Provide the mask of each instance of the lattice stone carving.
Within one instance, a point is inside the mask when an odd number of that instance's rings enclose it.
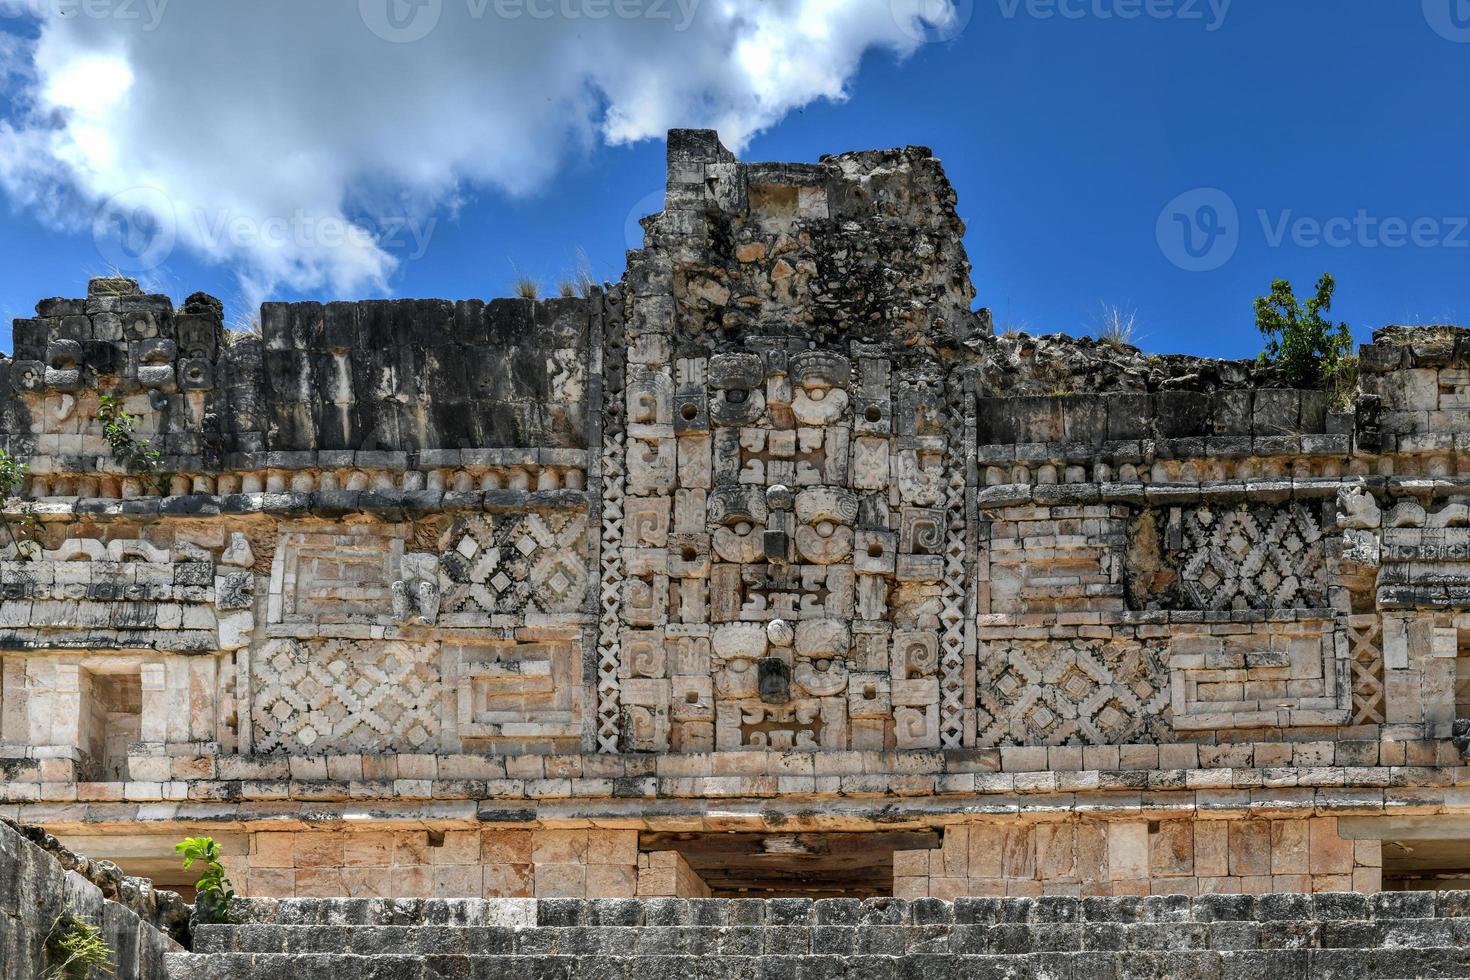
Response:
[[[621,649],[621,610],[624,587],[623,540],[626,487],[626,432],[623,335],[621,329],[612,329],[605,346],[601,480],[599,618],[596,661],[596,752],[615,753],[619,752],[622,716],[619,665]]]
[[[982,645],[977,661],[977,712],[978,744],[987,746],[1012,745],[1113,744],[1172,740],[1169,724],[1170,694],[1166,647],[1161,643],[1114,640],[998,641]]]
[[[347,640],[301,641],[276,639],[252,655],[253,695],[252,719],[256,752],[309,754],[432,750],[439,737],[443,687],[436,646],[393,642]]]
[[[1278,505],[1238,505],[1230,509],[1206,505],[1178,509],[1178,558],[1179,592],[1190,608],[1203,610],[1317,608],[1327,606],[1324,534],[1320,520],[1307,506],[1294,502]],[[1170,537],[1174,536],[1171,517]]]
[[[1352,725],[1383,724],[1386,720],[1386,700],[1382,635],[1382,621],[1378,615],[1351,616],[1347,622],[1347,635],[1352,683]]]
[[[503,515],[477,515],[457,520],[447,536],[445,549],[440,558],[440,574],[443,590],[440,624],[446,626],[482,625],[492,615],[522,615],[527,612],[562,613],[579,612],[585,603],[588,573],[586,514],[574,510]]]
[[[963,744],[965,699],[966,607],[968,591],[966,587],[967,525],[965,506],[966,472],[963,435],[965,414],[962,391],[956,379],[948,388],[946,421],[948,449],[945,460],[945,514],[946,520],[941,604],[939,733],[941,747],[958,748]]]

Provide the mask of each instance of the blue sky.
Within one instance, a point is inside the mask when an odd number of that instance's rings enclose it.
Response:
[[[1470,322],[1470,131],[1463,94],[1470,57],[1470,0],[1151,0],[964,0],[930,40],[900,59],[890,47],[858,40],[856,70],[832,69],[847,99],[793,97],[741,152],[747,160],[813,160],[823,153],[907,144],[932,146],[957,188],[979,304],[992,308],[997,323],[1037,332],[1090,333],[1105,303],[1137,311],[1140,347],[1241,358],[1260,350],[1250,303],[1276,277],[1292,278],[1300,291],[1327,270],[1340,282],[1335,315],[1352,323],[1361,341],[1386,322]],[[343,213],[381,230],[394,224],[383,197],[413,198],[411,223],[382,249],[397,262],[379,281],[342,296],[330,274],[267,277],[271,298],[350,298],[382,294],[458,298],[506,295],[518,273],[542,280],[548,290],[586,254],[597,279],[617,279],[636,215],[654,209],[663,173],[662,141],[642,138],[613,145],[595,125],[552,146],[542,171],[524,186],[489,167],[435,182],[427,204],[423,185],[350,186]],[[44,295],[80,295],[86,276],[106,272],[116,245],[94,240],[95,202],[30,175],[16,176],[14,140],[0,236],[0,316],[25,316]],[[181,242],[147,278],[179,300],[196,289],[216,293],[240,317],[263,279],[242,286],[239,254],[212,262]],[[26,63],[33,56],[28,42],[0,47],[12,80],[0,101],[0,117],[22,126]],[[209,152],[249,157],[250,148],[211,131],[210,119],[169,117],[160,105],[153,126],[187,132]],[[429,51],[391,51],[409,89]],[[673,105],[648,118],[700,124],[700,109]],[[37,36],[34,19],[9,17],[0,30],[23,40]],[[603,94],[586,111],[594,122],[620,97]],[[431,167],[435,147],[422,145],[413,162]],[[333,168],[305,151],[300,167]],[[289,214],[289,186],[270,206]],[[494,120],[465,118],[463,125],[494,129]],[[420,99],[435,99],[433,79],[424,79]],[[338,116],[330,98],[311,111]],[[446,111],[475,113],[472,100]],[[217,125],[248,131],[238,118]],[[749,129],[767,120],[745,115]]]

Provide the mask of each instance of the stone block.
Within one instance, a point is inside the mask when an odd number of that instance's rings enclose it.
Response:
[[[1354,842],[1338,836],[1337,817],[1318,817],[1310,819],[1310,847],[1309,870],[1312,875],[1351,875],[1354,868]],[[1332,890],[1351,890],[1350,886],[1346,889],[1327,889]]]

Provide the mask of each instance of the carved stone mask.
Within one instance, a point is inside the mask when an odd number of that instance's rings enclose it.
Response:
[[[828,487],[815,487],[803,491],[796,497],[796,513],[798,524],[795,532],[796,544],[803,558],[811,563],[824,565],[847,561],[852,555],[854,536],[853,526],[858,517],[858,501],[855,495],[847,491]]]
[[[768,511],[764,493],[760,488],[737,486],[715,488],[710,494],[708,501],[708,520],[712,530],[712,547],[720,560],[740,564],[754,563],[761,560],[764,554],[763,534],[768,516]]]
[[[709,366],[709,384],[711,395],[709,410],[712,420],[722,425],[736,426],[754,423],[762,417],[766,407],[763,389],[765,378],[764,362],[758,354],[722,354],[711,358]]]

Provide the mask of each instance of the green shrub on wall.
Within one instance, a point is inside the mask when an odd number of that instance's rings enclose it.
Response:
[[[1274,280],[1269,296],[1257,298],[1254,303],[1257,327],[1268,341],[1260,359],[1280,365],[1290,386],[1306,389],[1328,389],[1333,391],[1335,407],[1346,408],[1356,383],[1356,358],[1352,356],[1353,340],[1347,323],[1334,324],[1323,315],[1330,312],[1336,282],[1331,274],[1324,274],[1316,286],[1316,295],[1301,305],[1289,280]]]
[[[44,976],[45,980],[87,980],[93,970],[111,976],[115,969],[111,949],[103,938],[99,927],[75,915],[68,909],[55,920],[45,942],[48,967]]]

